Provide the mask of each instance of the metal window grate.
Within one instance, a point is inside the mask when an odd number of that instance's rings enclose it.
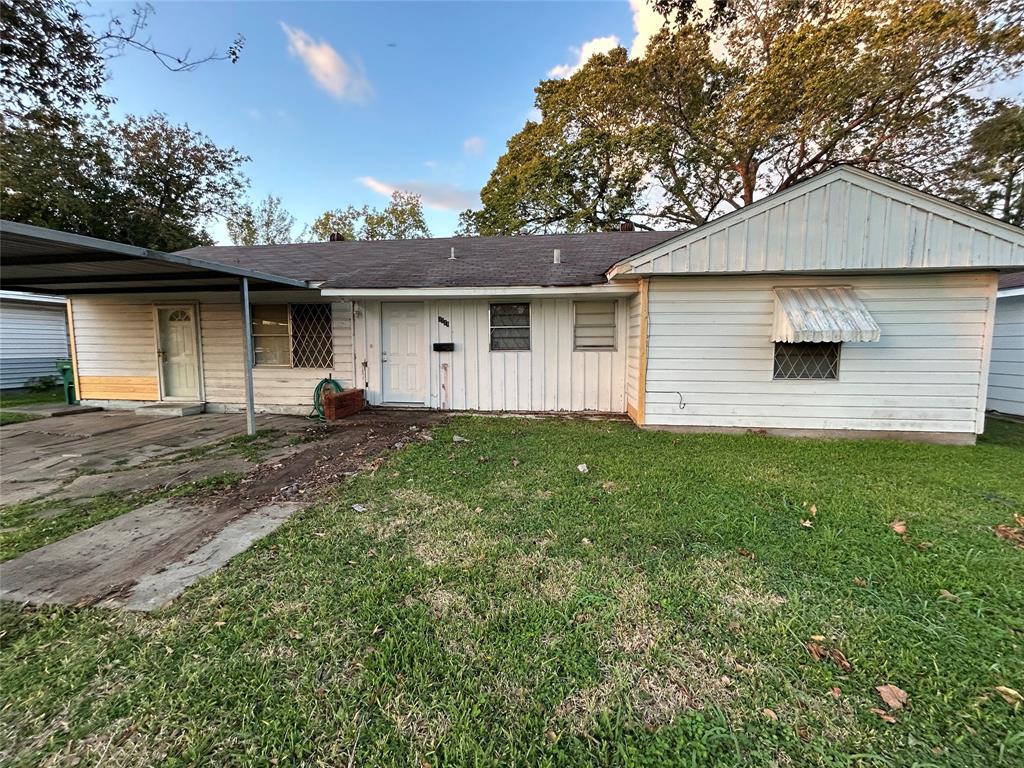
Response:
[[[800,380],[817,379],[838,379],[840,343],[805,342],[795,343],[775,342],[773,379],[796,379]]]
[[[333,369],[332,313],[330,304],[295,304],[290,307],[292,346],[292,367],[307,368]]]

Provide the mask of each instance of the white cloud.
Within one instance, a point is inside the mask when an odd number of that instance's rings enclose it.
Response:
[[[290,53],[300,58],[318,85],[337,99],[358,102],[367,101],[373,90],[358,63],[354,66],[348,62],[325,40],[316,41],[302,29],[294,28],[281,21],[281,27],[288,39]]]
[[[635,34],[630,51],[631,58],[640,58],[645,55],[648,42],[654,37],[664,24],[665,20],[654,8],[649,0],[628,0],[633,14],[633,25]],[[698,0],[698,7],[708,4]]]
[[[466,154],[473,155],[479,155],[484,151],[486,143],[484,139],[478,136],[472,136],[464,140],[463,145],[463,150]]]
[[[394,191],[399,190],[419,195],[425,207],[446,211],[459,212],[479,205],[479,194],[447,184],[415,181],[406,181],[399,184],[394,184],[369,176],[358,177],[359,182],[369,189],[383,196],[390,197]]]
[[[576,56],[576,62],[564,64],[553,67],[548,73],[549,77],[556,78],[567,78],[571,76],[585,64],[593,55],[607,53],[620,45],[619,38],[613,35],[591,39],[578,47],[571,47],[570,51]]]

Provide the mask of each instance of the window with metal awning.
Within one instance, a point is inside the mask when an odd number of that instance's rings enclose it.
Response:
[[[874,342],[880,340],[880,327],[850,286],[830,286],[826,287],[775,287],[776,302],[771,341],[794,344],[800,343]]]

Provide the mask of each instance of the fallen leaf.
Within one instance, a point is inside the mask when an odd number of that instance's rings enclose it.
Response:
[[[838,686],[835,686],[830,689],[831,696],[838,701],[841,698],[842,692]]]
[[[806,528],[808,528],[808,529],[813,527],[813,523],[808,519],[804,519],[802,520],[801,521],[801,525]]]
[[[218,622],[214,622],[214,626],[217,627],[221,627],[226,625],[226,621],[216,621]]]
[[[999,524],[994,527],[994,531],[997,536],[1014,544],[1018,547],[1024,548],[1024,528],[1017,528],[1004,524]]]
[[[890,522],[889,526],[894,532],[900,535],[903,535],[907,533],[907,524],[905,521],[898,520]]]
[[[862,578],[858,577],[854,577],[852,581],[855,586],[862,587],[867,587],[867,582]]]
[[[756,554],[742,547],[737,550],[739,554],[752,560],[756,560]]]
[[[888,723],[893,724],[897,722],[895,718],[891,715],[883,710],[876,708],[872,708],[870,711],[878,716],[879,718]]]
[[[583,538],[581,541],[582,545],[587,546],[592,546],[592,541],[588,538]]]
[[[883,684],[885,685],[876,686],[876,690],[882,699],[891,710],[897,710],[902,709],[907,702],[909,697],[905,690],[891,684]]]
[[[922,541],[915,544],[916,548],[923,551],[931,548],[934,544],[928,541]]]
[[[795,731],[798,737],[803,741],[807,742],[811,740],[810,734],[806,727],[799,725],[795,727]]]
[[[1012,705],[1016,709],[1024,700],[1024,696],[1016,690],[1005,686],[996,686],[995,689],[1004,699],[1008,704]]]
[[[778,717],[776,713],[771,709],[766,707],[761,710],[762,715],[763,715],[768,719],[774,722],[778,722]]]
[[[1024,528],[1024,515],[1014,514],[1014,518],[1017,525]]]
[[[851,671],[852,666],[843,653],[837,649],[831,649],[829,653],[831,659],[842,671],[847,672]]]
[[[453,443],[466,443],[470,441],[466,438],[458,435],[453,435],[452,439]]]
[[[475,508],[474,511],[475,514],[479,514],[483,512],[483,508],[478,506],[478,507]]]
[[[823,642],[826,638],[822,635],[811,635],[810,639],[817,642]]]
[[[817,514],[817,510],[816,505],[812,504],[809,509],[811,516],[815,516]]]
[[[577,466],[578,471],[581,473],[588,473],[589,471],[587,464],[583,463]]]
[[[515,467],[519,466],[521,462],[516,458],[513,458],[511,464],[512,462],[513,467]]]
[[[944,589],[940,591],[938,596],[942,599],[957,603],[958,603],[962,600],[958,596]]]
[[[818,662],[822,661],[828,657],[828,652],[822,646],[815,642],[807,642],[806,647],[813,659]]]

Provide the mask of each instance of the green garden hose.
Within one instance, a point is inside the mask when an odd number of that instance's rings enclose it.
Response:
[[[325,420],[323,405],[323,396],[326,390],[332,390],[339,393],[343,391],[342,385],[337,381],[331,378],[323,378],[316,386],[313,393],[313,407],[307,418],[314,419]]]

